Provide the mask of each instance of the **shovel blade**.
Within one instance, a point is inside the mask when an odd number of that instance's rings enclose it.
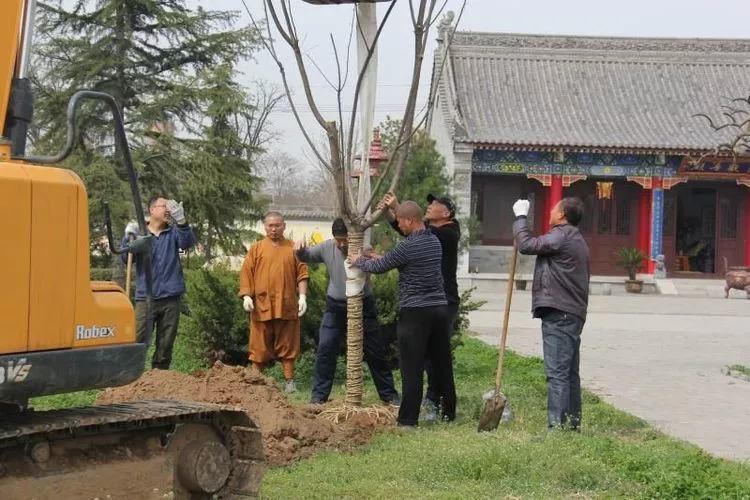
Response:
[[[479,432],[496,430],[503,415],[507,400],[505,396],[501,393],[497,393],[488,398],[485,398],[483,410],[479,418],[478,429]]]

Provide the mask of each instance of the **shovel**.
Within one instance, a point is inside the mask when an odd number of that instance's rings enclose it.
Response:
[[[487,431],[496,430],[503,415],[507,400],[504,394],[500,392],[501,377],[503,372],[504,358],[508,327],[511,301],[514,286],[514,282],[517,259],[517,244],[514,237],[512,253],[510,264],[503,322],[499,346],[499,356],[496,374],[494,390],[487,393],[484,397],[484,407],[479,419],[478,428],[478,432]]]
[[[133,254],[129,251],[127,257],[126,276],[126,294],[129,300],[130,299],[131,281],[132,272],[133,258]],[[128,238],[132,243],[133,239],[132,235]]]

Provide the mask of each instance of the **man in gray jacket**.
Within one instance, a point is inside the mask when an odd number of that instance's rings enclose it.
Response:
[[[526,225],[530,205],[528,200],[519,200],[512,206],[516,219],[512,228],[520,254],[537,255],[532,286],[532,315],[541,319],[542,326],[544,363],[548,387],[548,426],[550,430],[564,428],[578,431],[581,420],[581,389],[579,371],[581,334],[586,318],[588,302],[590,271],[590,257],[588,247],[578,228],[583,215],[583,202],[577,198],[563,198],[550,212],[550,232],[540,236],[533,236]]]
[[[304,242],[297,242],[295,246],[298,259],[307,263],[325,263],[329,277],[326,300],[326,307],[319,331],[319,337],[316,356],[311,403],[320,404],[327,401],[332,389],[340,343],[346,335],[347,325],[346,273],[344,265],[348,251],[348,231],[342,218],[337,218],[332,225],[332,233],[334,238],[307,249]],[[379,396],[383,402],[396,405],[401,402],[394,385],[393,375],[387,359],[387,347],[382,341],[375,302],[369,283],[364,288],[363,309],[363,342],[364,360],[368,365]]]

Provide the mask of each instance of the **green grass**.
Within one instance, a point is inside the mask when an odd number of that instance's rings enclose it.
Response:
[[[264,498],[500,498],[508,496],[527,498],[557,498],[573,496],[619,498],[750,498],[750,466],[714,458],[692,445],[668,438],[642,421],[616,409],[589,393],[584,394],[584,425],[582,434],[560,433],[544,437],[546,424],[546,389],[541,360],[509,354],[503,390],[515,415],[514,422],[502,424],[495,433],[476,433],[477,418],[481,410],[481,395],[493,386],[496,350],[468,337],[456,355],[456,378],[459,397],[459,414],[456,423],[424,426],[415,431],[382,432],[368,445],[353,453],[325,452],[290,467],[271,469],[266,473],[262,491]],[[376,400],[370,384],[367,401]],[[310,396],[308,391],[294,398],[301,401]],[[341,395],[340,382],[335,389]]]
[[[438,498],[502,498],[507,496],[544,499],[569,497],[750,499],[750,465],[730,462],[714,458],[692,445],[669,438],[638,419],[614,408],[587,391],[584,395],[584,425],[582,434],[560,433],[544,437],[546,424],[546,388],[541,360],[508,354],[503,390],[515,415],[514,422],[502,424],[496,432],[478,434],[475,427],[482,404],[481,395],[493,387],[497,351],[472,338],[464,338],[464,345],[457,349],[455,365],[459,413],[456,423],[424,426],[414,431],[383,431],[366,446],[352,453],[325,452],[289,467],[269,469],[265,476],[262,491],[264,498]],[[86,405],[94,401],[98,390],[40,398],[33,400],[35,408],[44,409]],[[294,403],[305,404],[309,400],[314,356],[308,352],[297,362],[297,380],[300,391],[291,398]],[[187,344],[178,337],[175,349],[173,368],[187,373],[201,366],[190,354]],[[334,387],[334,399],[343,399],[345,371],[344,359],[340,357]],[[366,370],[366,403],[378,402]],[[281,383],[281,369],[277,363],[267,371]]]
[[[730,370],[739,372],[745,375],[750,376],[750,368],[747,367],[743,365],[737,364],[729,366]]]

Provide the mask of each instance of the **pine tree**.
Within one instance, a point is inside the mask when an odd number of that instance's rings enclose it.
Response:
[[[161,194],[184,201],[192,222],[204,227],[220,241],[231,242],[237,212],[252,213],[254,180],[250,175],[250,158],[245,150],[241,160],[207,161],[209,146],[223,140],[220,135],[226,132],[231,136],[226,140],[240,150],[236,135],[219,126],[221,119],[211,107],[217,102],[216,89],[207,83],[218,67],[230,75],[238,62],[251,56],[260,42],[254,29],[234,29],[237,13],[187,8],[185,0],[76,0],[71,8],[59,1],[39,4],[34,66],[35,116],[31,135],[36,153],[49,153],[59,150],[66,136],[65,111],[70,95],[82,88],[109,93],[114,97],[124,117],[132,154],[138,170],[142,198]],[[111,115],[99,105],[91,104],[81,108],[77,122],[84,133],[77,152],[65,163],[85,179],[90,195],[90,215],[93,240],[104,234],[100,196],[109,195],[117,231],[133,213],[128,208],[130,200],[122,167],[113,140]],[[232,89],[225,87],[223,97],[235,102],[245,98],[244,106],[250,106],[249,96],[235,85]],[[226,117],[239,118],[229,112]]]
[[[185,141],[187,162],[184,169],[191,173],[179,187],[184,196],[186,206],[190,208],[191,214],[203,223],[198,229],[200,239],[206,250],[206,257],[211,259],[216,244],[229,253],[244,253],[243,238],[247,234],[248,222],[258,220],[263,208],[254,196],[261,182],[253,174],[253,161],[260,148],[251,139],[254,127],[259,126],[254,117],[255,109],[245,91],[233,79],[234,73],[229,65],[223,65],[212,71],[202,71],[202,78],[207,98],[206,117],[199,139]],[[225,222],[234,221],[233,225]]]
[[[413,200],[421,206],[426,205],[426,195],[431,194],[438,196],[446,195],[449,191],[450,182],[445,169],[445,161],[436,148],[435,141],[423,130],[417,130],[411,140],[411,144],[403,174],[402,184],[399,190],[399,200]],[[401,120],[388,119],[380,125],[383,149],[389,156],[393,155],[397,145],[398,132],[401,125]],[[388,172],[378,188],[376,199],[382,198],[393,175],[392,171]]]

